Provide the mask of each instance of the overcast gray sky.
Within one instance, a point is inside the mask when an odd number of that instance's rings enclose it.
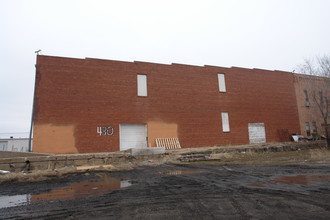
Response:
[[[291,71],[306,58],[330,53],[330,0],[188,0],[168,0],[164,1],[150,0],[121,1],[103,0],[0,0],[0,106],[0,134],[10,132],[28,132],[30,123],[35,71],[35,50],[42,49],[42,55],[49,55],[82,58],[88,57],[128,61],[141,61],[163,63],[180,63],[196,65],[211,65],[229,67],[233,66]]]

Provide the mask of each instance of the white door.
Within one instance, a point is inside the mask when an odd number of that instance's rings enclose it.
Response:
[[[256,143],[266,143],[266,140],[265,127],[264,123],[248,123],[248,125],[249,139],[251,144]]]
[[[145,124],[120,124],[120,150],[126,150],[132,148],[146,148],[147,146],[147,128]]]

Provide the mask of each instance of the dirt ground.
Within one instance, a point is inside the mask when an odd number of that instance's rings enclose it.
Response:
[[[5,182],[0,184],[0,219],[7,219],[329,219],[330,213],[330,151],[320,149],[288,152],[248,153],[235,153],[223,155],[221,160],[215,160],[177,163],[168,163],[157,166],[143,166],[127,171],[90,171],[81,173],[65,174],[60,178],[36,182]]]

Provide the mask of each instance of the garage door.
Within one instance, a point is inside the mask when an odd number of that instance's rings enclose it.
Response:
[[[266,143],[265,127],[264,123],[249,123],[248,125],[249,139],[250,143]]]
[[[146,148],[147,146],[147,128],[145,124],[120,124],[120,150],[126,150],[132,148]]]

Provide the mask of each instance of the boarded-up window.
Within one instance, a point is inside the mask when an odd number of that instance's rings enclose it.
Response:
[[[249,140],[251,144],[254,143],[266,143],[266,140],[265,127],[264,123],[248,123]]]
[[[229,121],[229,117],[227,112],[223,112],[221,113],[222,119],[222,128],[223,132],[229,132],[230,130]]]
[[[223,74],[218,74],[218,79],[219,91],[222,92],[226,92],[225,76],[224,74]]]
[[[138,92],[138,96],[147,96],[147,76],[145,75],[139,75],[141,74],[137,75],[137,80]]]

